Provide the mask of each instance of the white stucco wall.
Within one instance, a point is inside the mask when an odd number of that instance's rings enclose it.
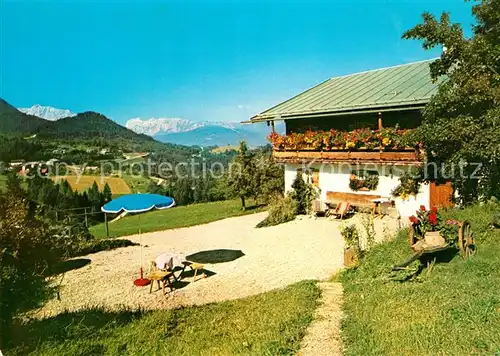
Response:
[[[320,196],[320,200],[326,200],[326,193],[328,191],[363,194],[378,195],[392,198],[391,193],[395,187],[399,185],[399,178],[401,174],[409,170],[408,166],[359,165],[317,164],[306,167],[319,171],[319,186],[321,191]],[[430,202],[430,194],[429,185],[421,185],[420,192],[415,198],[413,196],[406,200],[399,198],[394,198],[396,207],[400,215],[404,217],[414,215],[419,206],[423,205],[429,208]],[[379,172],[379,183],[377,189],[372,191],[362,191],[354,192],[349,187],[349,180],[352,170],[370,170]],[[295,164],[285,164],[285,191],[289,191],[296,176],[297,169],[302,166]]]

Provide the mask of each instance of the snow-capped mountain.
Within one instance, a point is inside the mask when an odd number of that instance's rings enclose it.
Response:
[[[221,122],[199,121],[195,121],[179,118],[152,118],[145,120],[138,118],[135,118],[128,120],[125,126],[129,129],[136,132],[152,136],[174,133],[187,132],[199,128],[209,126],[220,126],[225,128],[234,129],[243,126],[238,122]]]
[[[242,125],[241,123],[232,121],[225,122],[213,121],[195,121],[178,118],[154,118],[143,120],[139,118],[127,120],[126,127],[135,132],[152,136],[159,141],[191,146],[191,145],[210,146],[215,145],[219,146],[232,145],[237,145],[241,140],[245,140],[252,147],[263,145],[267,143],[266,137],[270,129],[264,124]]]
[[[72,117],[78,115],[67,109],[60,109],[48,106],[44,106],[36,104],[29,108],[19,108],[18,110],[24,113],[42,118],[47,120],[54,121],[67,117]]]

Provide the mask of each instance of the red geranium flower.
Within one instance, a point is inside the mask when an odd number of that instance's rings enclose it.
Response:
[[[432,211],[430,215],[429,216],[429,222],[434,226],[436,226],[438,222],[438,218],[436,212]]]
[[[437,206],[436,208],[435,206],[431,208],[431,210],[433,213],[437,213]]]
[[[420,211],[426,211],[426,209],[424,205],[420,205]]]
[[[414,224],[414,225],[419,223],[419,222],[418,218],[414,216],[410,216],[409,219],[412,224]]]

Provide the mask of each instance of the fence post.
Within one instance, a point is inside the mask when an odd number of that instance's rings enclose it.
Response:
[[[107,238],[109,238],[109,228],[107,216],[107,213],[104,213],[105,220],[106,234]]]
[[[88,221],[87,212],[87,208],[84,209],[85,217],[85,224],[88,229]]]

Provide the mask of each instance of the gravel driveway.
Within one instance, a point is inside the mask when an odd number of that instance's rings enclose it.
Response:
[[[133,280],[137,278],[140,261],[140,246],[133,246],[79,257],[90,259],[91,263],[81,268],[69,271],[57,277],[56,283],[61,283],[60,298],[49,301],[35,316],[42,317],[56,314],[66,310],[74,310],[90,306],[102,306],[113,309],[123,306],[148,309],[169,308],[185,305],[201,304],[245,297],[285,286],[304,279],[326,279],[342,266],[343,252],[343,242],[338,229],[340,223],[323,219],[305,218],[273,227],[256,229],[255,225],[265,217],[267,212],[240,217],[230,218],[203,225],[146,234],[142,235],[144,266],[146,270],[147,261],[164,252],[175,254],[181,258],[197,252],[222,249],[240,251],[245,255],[228,262],[216,263],[205,263],[205,269],[215,274],[192,283],[192,276],[184,280],[186,285],[163,297],[160,290],[149,294],[149,286],[141,288],[133,286]],[[140,242],[139,235],[127,237],[134,242]]]

